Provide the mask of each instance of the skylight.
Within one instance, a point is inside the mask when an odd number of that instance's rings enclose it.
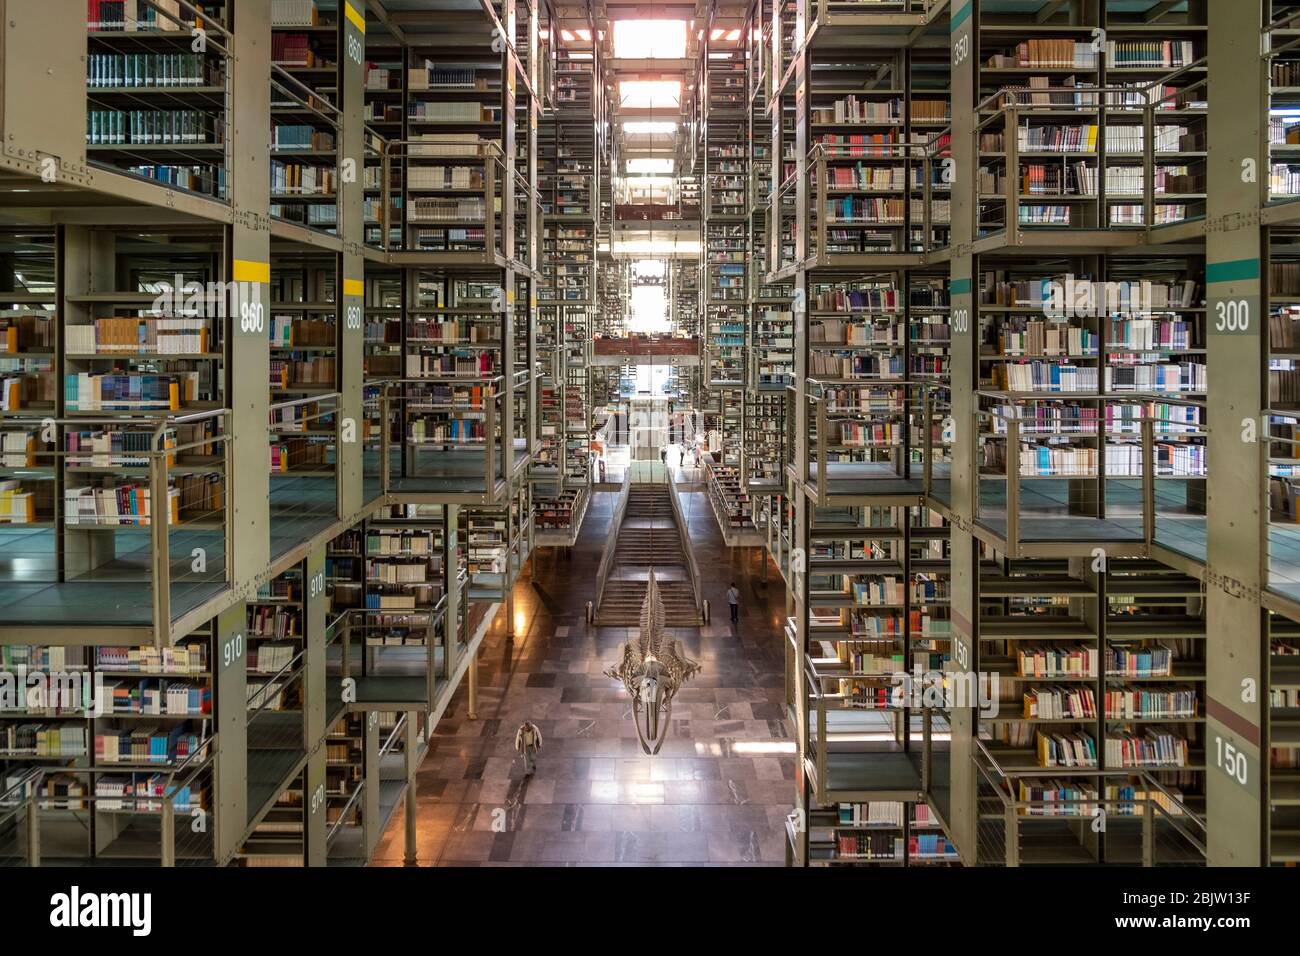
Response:
[[[614,56],[621,58],[684,58],[686,50],[686,22],[682,20],[626,19],[614,21]]]

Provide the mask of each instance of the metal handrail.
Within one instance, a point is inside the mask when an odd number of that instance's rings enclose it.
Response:
[[[485,205],[484,228],[484,252],[492,256],[499,252],[497,245],[502,233],[496,226],[497,215],[509,215],[508,210],[495,208],[500,183],[504,183],[505,155],[498,141],[480,137],[473,142],[434,137],[408,140],[378,138],[381,179],[380,216],[379,220],[381,248],[388,251],[391,245],[392,213],[392,163],[409,155],[457,161],[466,165],[481,163],[484,170],[481,194]],[[472,146],[475,151],[471,154],[456,152],[442,155],[411,152],[412,146],[416,149],[439,146],[439,144],[458,147]],[[408,210],[407,223],[418,226],[424,224],[437,227],[438,221],[424,223],[417,219],[410,219]],[[400,245],[405,246],[406,241],[404,236]]]
[[[618,504],[615,509],[606,538],[604,551],[598,568],[594,601],[594,607],[599,608],[613,561],[613,556],[616,550],[618,532],[627,508],[630,495],[631,468],[630,465],[625,474]]]
[[[690,576],[697,613],[704,619],[704,602],[700,572],[694,551],[690,541],[685,516],[678,497],[676,482],[670,469],[666,469],[668,489],[674,515],[674,522],[678,530],[681,549],[686,558],[688,571]]]
[[[1021,159],[1017,131],[1020,112],[1024,110],[1047,116],[1059,111],[1065,112],[1079,109],[1073,103],[1050,103],[1050,93],[1061,91],[1037,89],[1021,86],[1006,86],[987,96],[977,104],[975,132],[1002,123],[1004,180],[1003,195],[991,197],[1006,203],[1002,227],[1014,241],[1019,233],[1018,203],[1029,197],[1020,193],[1020,176],[1012,174]],[[1188,73],[1204,68],[1209,61],[1205,56],[1143,85],[1100,85],[1063,88],[1074,95],[1089,97],[1088,106],[1100,115],[1106,111],[1141,112],[1143,118],[1142,163],[1142,228],[1149,232],[1154,226],[1155,170],[1155,125],[1160,103],[1174,96],[1185,96],[1188,90],[1166,95],[1161,92],[1164,85]],[[1094,196],[1098,209],[1098,222],[1103,224],[1104,175]],[[975,234],[980,233],[980,193],[976,190],[977,201],[971,204]],[[1027,98],[1049,93],[1049,103],[1022,102]],[[1109,99],[1115,94],[1121,94],[1127,102],[1112,104]],[[1188,88],[1193,89],[1208,84],[1202,79]],[[1098,151],[1105,149],[1103,141],[1098,142]],[[970,174],[977,177],[980,164]]]
[[[364,777],[355,788],[340,812],[338,818],[329,827],[326,834],[326,843],[331,842],[344,824],[350,811],[365,790],[366,782]]]
[[[169,530],[172,526],[165,491],[168,485],[168,471],[171,461],[176,455],[200,446],[220,446],[221,465],[214,464],[212,468],[229,478],[232,432],[226,424],[216,434],[182,445],[167,447],[162,445],[166,433],[177,426],[210,419],[227,419],[231,409],[220,408],[193,413],[159,415],[142,412],[139,417],[58,419],[17,417],[4,420],[5,429],[42,429],[51,424],[83,428],[89,425],[140,426],[142,431],[150,434],[150,448],[146,450],[94,452],[87,449],[72,451],[62,448],[40,449],[28,453],[34,458],[44,457],[56,460],[107,457],[111,463],[116,459],[137,458],[146,460],[147,475],[141,479],[149,488],[150,511],[147,522],[140,515],[134,523],[107,524],[106,527],[148,528],[151,540],[150,553],[150,573],[151,617],[158,641],[171,626],[171,570]],[[230,566],[226,563],[227,581]]]
[[[1020,770],[1004,768],[981,739],[974,737],[975,750],[972,757],[975,769],[991,786],[1003,806],[1006,816],[1009,863],[1018,855],[1018,832],[1013,832],[1021,819],[1037,819],[1036,815],[1019,812],[1043,806],[1058,807],[1075,803],[1092,806],[1116,803],[1143,807],[1143,845],[1144,865],[1151,865],[1153,814],[1159,813],[1204,857],[1207,853],[1207,821],[1158,781],[1147,768],[1028,768]],[[1108,779],[1140,780],[1146,789],[1142,795],[1129,798],[1107,798],[1099,791],[1096,797],[1073,800],[1038,801],[1020,799],[1012,788],[1017,780],[1060,777],[1067,770],[1069,776],[1098,781]],[[1171,806],[1166,806],[1150,795],[1157,790]]]

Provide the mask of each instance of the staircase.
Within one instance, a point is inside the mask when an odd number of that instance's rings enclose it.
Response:
[[[637,627],[649,571],[653,567],[665,609],[667,627],[694,627],[702,623],[696,605],[687,563],[682,551],[668,484],[630,484],[627,506],[617,534],[612,565],[596,615],[596,623],[605,626]]]

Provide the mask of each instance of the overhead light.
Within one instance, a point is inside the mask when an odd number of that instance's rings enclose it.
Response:
[[[570,51],[568,54],[569,59],[574,60],[589,60],[593,59],[594,55],[591,51]]]
[[[589,42],[591,39],[591,31],[588,29],[579,29],[575,32],[581,40]]]
[[[560,35],[563,40],[567,42],[572,42],[576,39],[574,35],[569,29],[561,29]]]
[[[714,28],[710,34],[710,39],[715,41],[721,39],[726,32],[721,28]]]
[[[735,42],[739,40],[740,34],[740,29],[733,29],[726,34],[726,38],[728,42]]]
[[[545,40],[549,38],[549,30],[546,28],[540,28],[539,35],[540,39]]]

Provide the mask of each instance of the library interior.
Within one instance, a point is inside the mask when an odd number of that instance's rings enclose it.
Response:
[[[712,866],[859,868],[1300,866],[1300,3],[1271,0],[85,0],[3,0],[0,21],[0,864],[17,867]]]

